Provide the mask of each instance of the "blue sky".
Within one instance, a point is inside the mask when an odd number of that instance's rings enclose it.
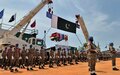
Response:
[[[114,42],[117,49],[120,43],[120,39],[119,41],[120,35],[119,36],[120,28],[120,16],[119,18],[120,11],[119,6],[120,8],[120,0],[53,0],[54,4],[53,5],[54,10],[54,14],[64,18],[70,21],[75,22],[75,16],[76,14],[80,14],[84,19],[86,25],[90,35],[91,35],[92,37],[93,35],[97,45],[98,41],[99,42],[102,49],[104,50],[106,45],[110,42]],[[5,9],[4,20],[3,22],[9,24],[15,24],[13,23],[8,23],[9,18],[14,14],[17,13],[17,21],[18,21],[23,18],[26,14],[38,4],[41,0],[0,0],[0,10]],[[48,30],[51,26],[51,21],[46,16],[46,12],[48,8],[47,4],[32,20],[32,23],[35,19],[37,21],[37,25],[36,28],[39,29],[39,33],[38,37],[41,38],[43,38],[44,34],[44,30]],[[59,43],[51,42],[49,36],[50,38],[51,33],[55,32],[59,32],[65,34],[67,34],[69,37],[69,41],[67,42],[60,42],[61,45],[62,44],[78,47],[79,46],[81,46],[75,34],[70,33],[62,31],[55,29],[52,28],[47,35],[46,41],[47,47],[53,46],[55,44],[59,44]],[[78,34],[79,38],[84,44],[85,40],[81,30],[79,28],[77,31],[77,36]]]

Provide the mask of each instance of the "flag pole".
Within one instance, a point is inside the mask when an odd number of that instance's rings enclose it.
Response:
[[[15,22],[14,26],[16,23],[16,17],[17,13],[15,13]]]
[[[46,30],[44,30],[44,40],[43,38],[44,42],[44,46],[46,49]]]
[[[83,45],[77,34],[75,34],[77,38],[78,39],[80,44]]]
[[[3,20],[3,16],[0,24],[0,29],[2,29]]]
[[[3,20],[3,16],[0,24],[0,29],[2,29]]]
[[[49,28],[46,33],[47,35],[48,33],[51,29],[52,28],[50,28]]]

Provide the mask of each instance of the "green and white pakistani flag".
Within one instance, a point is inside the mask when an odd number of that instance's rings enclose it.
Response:
[[[76,33],[76,23],[71,22],[64,19],[60,17],[53,15],[52,14],[51,27],[54,28],[59,29],[65,31],[73,33]]]

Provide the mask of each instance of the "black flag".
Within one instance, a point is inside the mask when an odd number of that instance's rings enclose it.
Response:
[[[15,14],[13,15],[12,15],[9,21],[9,22],[13,22],[16,18],[16,14]]]
[[[52,15],[52,24],[51,24],[53,28],[55,28],[66,31],[73,33],[76,33],[76,23],[71,22],[64,19],[60,17],[58,17],[54,15]]]

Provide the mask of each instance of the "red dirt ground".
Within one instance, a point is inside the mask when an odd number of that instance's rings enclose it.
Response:
[[[20,72],[16,73],[12,73],[8,71],[3,71],[5,70],[0,69],[0,75],[89,75],[89,73],[87,63],[81,63],[81,62],[77,65],[71,65],[67,66],[57,67],[56,66],[53,68],[48,68],[48,66],[46,66],[44,70],[41,69],[40,71],[38,68],[34,68],[34,71],[28,71],[25,69],[19,69]],[[98,62],[96,66],[96,69],[97,75],[120,75],[120,71],[114,71],[112,70],[111,61],[100,61],[102,62]],[[120,70],[120,59],[117,59],[117,66]]]

